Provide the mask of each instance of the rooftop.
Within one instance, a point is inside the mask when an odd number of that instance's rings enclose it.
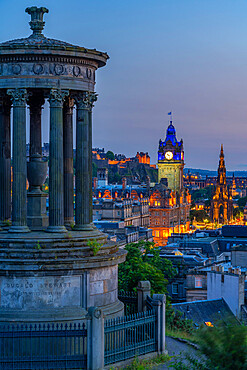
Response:
[[[195,326],[199,326],[208,322],[215,324],[220,321],[227,322],[230,320],[239,323],[235,317],[227,304],[223,298],[222,299],[210,300],[206,300],[190,302],[178,303],[171,305],[175,310],[182,312],[185,318],[192,320]]]

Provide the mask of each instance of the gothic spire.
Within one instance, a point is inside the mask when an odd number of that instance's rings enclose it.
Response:
[[[223,144],[221,144],[220,158],[224,158]]]

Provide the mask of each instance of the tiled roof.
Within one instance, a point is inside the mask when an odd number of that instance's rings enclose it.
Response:
[[[183,313],[184,317],[188,319],[191,319],[196,326],[200,326],[206,322],[210,322],[214,324],[220,321],[227,322],[225,321],[234,320],[237,324],[238,322],[227,304],[223,298],[221,299],[211,300],[207,300],[188,302],[173,304],[172,306],[175,311],[179,311]]]

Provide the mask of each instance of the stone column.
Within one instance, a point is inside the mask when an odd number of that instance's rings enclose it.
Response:
[[[26,103],[28,96],[27,89],[10,89],[6,91],[11,98],[13,105],[13,175],[12,198],[12,225],[9,230],[9,232],[26,232],[30,231],[27,225],[27,202],[26,181],[27,177],[26,154]]]
[[[53,232],[65,232],[67,231],[64,225],[64,196],[63,161],[63,105],[65,97],[70,93],[67,91],[56,89],[51,89],[49,97],[50,107],[50,136],[49,159],[49,226],[46,231]]]
[[[11,218],[11,147],[10,124],[10,115],[11,103],[9,97],[2,94],[0,97],[0,224],[5,225],[4,220],[5,221]]]
[[[29,152],[30,157],[34,157],[33,156],[38,154],[42,157],[42,146],[41,125],[41,118],[42,106],[43,106],[45,102],[44,98],[42,94],[33,94],[30,98],[28,102],[28,103],[30,107],[30,154]]]
[[[77,108],[76,115],[76,180],[75,178],[76,186],[76,196],[75,203],[76,207],[75,212],[75,230],[92,230],[90,215],[91,215],[90,209],[91,201],[90,197],[92,185],[92,180],[90,177],[90,169],[89,150],[90,146],[89,142],[90,138],[89,112],[90,106],[87,92],[82,92],[75,95],[75,100]]]
[[[73,114],[74,100],[68,97],[65,101],[63,111],[63,147],[64,169],[64,223],[67,228],[74,224],[74,194],[73,171]]]
[[[89,166],[89,181],[92,185],[92,109],[94,105],[94,104],[97,100],[97,94],[95,93],[90,93],[88,94],[89,102],[89,112],[88,110],[89,118],[89,144],[88,148]],[[93,221],[93,212],[92,199],[93,195],[92,190],[92,186],[90,186],[90,190],[89,201],[90,201],[89,208],[89,221],[92,225],[94,228]]]

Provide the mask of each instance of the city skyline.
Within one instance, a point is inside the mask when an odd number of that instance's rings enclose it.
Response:
[[[56,38],[87,47],[108,52],[110,57],[108,65],[102,69],[96,78],[96,91],[100,94],[94,110],[94,146],[102,146],[117,153],[122,152],[128,156],[133,156],[138,151],[149,152],[152,163],[157,163],[157,154],[159,139],[164,140],[168,123],[167,113],[172,110],[178,139],[183,138],[184,142],[186,167],[201,168],[213,170],[217,168],[221,143],[223,143],[227,170],[247,170],[246,158],[247,150],[246,145],[247,129],[246,125],[247,109],[245,103],[247,92],[246,87],[246,65],[247,57],[245,36],[247,29],[245,18],[247,4],[243,1],[236,3],[224,0],[201,2],[186,0],[144,2],[139,0],[116,3],[111,0],[79,3],[75,0],[70,1],[70,6],[63,0],[51,4],[47,1],[26,1],[24,5],[15,0],[7,1],[3,0],[0,5],[2,14],[7,14],[11,6],[14,27],[9,27],[9,17],[3,17],[0,27],[1,41],[28,36],[30,32],[27,22],[29,17],[23,12],[23,5],[48,6],[50,11],[45,17],[46,24],[44,33],[47,37]],[[48,138],[48,128],[42,135],[45,142]]]

